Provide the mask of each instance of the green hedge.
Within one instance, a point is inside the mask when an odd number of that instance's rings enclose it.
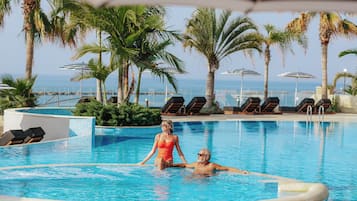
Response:
[[[96,119],[96,124],[100,126],[142,126],[159,125],[161,122],[161,118],[160,109],[154,109],[143,107],[139,105],[135,104],[121,105],[118,108],[116,104],[101,105],[103,104],[95,100],[91,100],[90,102],[76,104],[76,108],[72,111],[74,115],[79,116],[94,116]]]

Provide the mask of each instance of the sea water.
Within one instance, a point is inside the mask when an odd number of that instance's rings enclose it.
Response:
[[[34,92],[47,93],[46,95],[41,95],[38,101],[39,106],[73,106],[78,100],[80,96],[95,96],[96,88],[96,80],[92,79],[84,80],[80,82],[71,82],[70,77],[62,75],[57,75],[53,76],[38,76],[34,88]],[[172,86],[165,81],[157,78],[143,77],[140,90],[141,93],[139,103],[144,105],[147,99],[149,106],[158,107],[162,106],[171,96],[183,96],[187,104],[194,96],[205,96],[206,80],[179,78],[177,80],[177,91],[174,90]],[[241,82],[239,77],[236,79],[217,79],[215,82],[215,99],[221,107],[226,106],[234,106],[238,105],[240,101],[240,91],[242,86],[242,102],[248,97],[254,96],[263,99],[264,88],[264,84],[263,80],[251,80],[247,79]],[[280,98],[280,105],[287,106],[292,106],[306,97],[310,97],[314,94],[316,87],[321,85],[316,80],[312,81],[300,80],[297,84],[295,79],[285,79],[283,80],[277,80],[269,81],[269,87],[268,96],[271,97],[275,96]],[[106,87],[107,97],[116,96],[117,90],[117,81],[115,76],[111,76],[106,82]],[[295,90],[297,86],[297,97],[295,102]],[[130,100],[134,101],[134,95],[133,93]]]

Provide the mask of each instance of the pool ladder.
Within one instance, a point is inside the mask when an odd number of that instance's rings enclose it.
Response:
[[[318,121],[320,122],[324,122],[324,117],[325,113],[324,108],[321,104],[321,106],[319,106],[318,111]],[[307,114],[307,120],[308,122],[312,122],[312,119],[313,109],[311,105],[309,105],[307,109],[306,116]]]

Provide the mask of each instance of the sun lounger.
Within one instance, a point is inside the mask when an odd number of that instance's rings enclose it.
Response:
[[[186,113],[182,110],[184,110],[184,98],[182,97],[171,97],[162,108],[161,110],[161,114],[166,115],[183,115]]]
[[[87,103],[91,101],[92,100],[96,100],[96,97],[92,96],[82,96],[78,101],[78,103]]]
[[[107,101],[107,103],[111,103],[116,104],[117,102],[117,96],[111,96]]]
[[[278,97],[268,97],[261,105],[259,110],[259,114],[281,114],[281,112],[275,112],[274,109],[279,105],[280,101]]]
[[[314,113],[319,113],[320,107],[324,108],[323,109],[323,112],[326,113],[328,108],[330,107],[332,103],[331,104],[331,100],[326,98],[327,99],[321,99],[315,104],[314,109]],[[320,113],[321,112],[322,112],[321,110]]]
[[[199,114],[200,114],[200,111],[206,103],[207,102],[205,97],[194,97],[187,105],[185,109],[186,110],[186,114],[190,115]]]
[[[19,129],[21,130],[11,130],[7,131],[0,136],[0,146],[5,146],[9,145],[20,144],[24,143],[25,140],[27,136],[27,134],[23,132],[23,130]]]
[[[29,143],[38,142],[42,140],[45,134],[45,131],[40,127],[32,127],[34,128],[30,128],[23,132],[25,133],[27,137],[25,138],[24,143]]]
[[[260,103],[261,101],[259,97],[249,97],[242,105],[240,108],[241,109],[241,113],[254,113],[258,111],[259,109]]]
[[[249,97],[242,105],[241,107],[233,106],[226,106],[223,108],[224,114],[254,114],[259,112],[260,102],[261,101],[259,97]]]
[[[289,113],[306,113],[309,107],[311,107],[313,110],[314,104],[314,99],[310,98],[305,98],[295,107],[288,107],[284,106],[280,107],[280,111],[284,113],[284,112]]]

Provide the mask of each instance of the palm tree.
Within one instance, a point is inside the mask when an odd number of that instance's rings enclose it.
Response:
[[[229,11],[223,11],[218,18],[215,9],[209,9],[203,8],[201,9],[197,9],[189,20],[186,26],[186,32],[184,35],[184,40],[183,44],[185,48],[187,47],[195,49],[206,57],[208,62],[208,72],[206,84],[206,96],[207,102],[206,107],[211,107],[214,103],[214,94],[215,72],[219,69],[221,60],[228,56],[239,51],[247,51],[256,50],[260,51],[260,44],[258,35],[256,32],[257,28],[251,20],[247,17],[238,17],[231,19],[232,13]]]
[[[34,55],[34,47],[35,41],[41,41],[46,37],[51,40],[56,40],[58,37],[62,41],[64,45],[68,43],[72,44],[74,41],[69,37],[63,34],[62,29],[54,26],[59,24],[53,24],[54,21],[46,15],[41,7],[41,0],[22,0],[22,6],[24,17],[23,30],[25,34],[26,46],[26,57],[25,78],[29,80],[32,76],[32,72]],[[11,13],[11,1],[7,0],[0,0],[0,24],[3,25],[4,15]],[[51,7],[53,7],[54,0],[52,1],[48,1]],[[20,0],[16,0],[15,2],[19,3]],[[54,19],[57,17],[53,15]],[[60,30],[62,32],[57,32]]]
[[[102,100],[99,102],[103,102],[103,104],[106,104],[106,91],[105,82],[108,77],[114,70],[114,69],[109,66],[105,66],[99,62],[99,60],[94,59],[90,59],[87,65],[89,69],[90,70],[79,73],[72,78],[71,81],[77,81],[87,79],[95,78],[97,81],[97,86],[101,86],[98,88],[100,92],[97,91],[97,96],[99,93]]]
[[[101,42],[98,44],[85,44],[82,46],[76,49],[76,53],[73,57],[73,59],[78,59],[87,54],[91,53],[98,54],[99,56],[97,60],[91,59],[88,64],[90,71],[85,74],[85,76],[77,75],[75,79],[76,80],[95,78],[96,80],[96,100],[103,103],[104,104],[106,104],[106,95],[105,82],[107,78],[111,73],[115,71],[115,68],[114,68],[110,65],[107,66],[103,64],[102,59],[102,52],[105,52],[109,50],[102,46]]]
[[[357,49],[349,49],[347,50],[341,51],[338,56],[340,57],[340,58],[345,56],[348,55],[352,54],[353,55],[357,56]]]
[[[0,90],[0,109],[3,110],[8,108],[27,107],[31,107],[36,106],[37,97],[38,96],[32,93],[32,88],[35,82],[36,78],[36,76],[33,77],[29,79],[23,79],[19,78],[15,80],[11,75],[5,75],[1,77],[1,82],[10,86],[14,88],[15,89],[7,90]]]
[[[268,95],[268,84],[269,66],[271,59],[271,47],[275,45],[279,47],[283,54],[283,58],[286,51],[289,50],[293,53],[293,50],[291,49],[292,43],[293,41],[297,41],[300,45],[306,49],[307,45],[307,41],[305,36],[301,34],[296,34],[290,31],[286,30],[279,30],[272,25],[268,24],[264,26],[265,30],[267,34],[265,35],[264,36],[261,32],[260,35],[261,39],[260,39],[263,45],[265,70],[264,71],[264,99],[267,99]]]
[[[163,79],[165,77],[175,90],[177,93],[176,79],[173,77],[174,73],[184,73],[183,65],[181,60],[174,55],[167,51],[167,47],[173,44],[170,40],[162,41],[164,42],[152,41],[150,42],[144,39],[141,44],[141,47],[138,55],[133,60],[134,64],[138,67],[138,75],[136,89],[136,93],[134,102],[138,105],[140,90],[142,73],[146,70],[146,71],[150,71],[153,75],[157,76]],[[169,66],[167,67],[161,67],[163,66]]]
[[[351,78],[351,85],[346,89],[343,90],[349,94],[354,95],[354,96],[357,95],[357,76],[353,74],[345,72],[341,72],[343,73],[337,73],[334,78],[332,86],[334,91],[336,89],[337,81],[342,78]]]
[[[143,46],[144,42],[152,45],[154,41],[158,41],[172,37],[174,38],[178,38],[177,34],[173,32],[165,30],[163,20],[163,16],[164,10],[160,7],[130,6],[126,6],[114,8],[94,8],[88,5],[77,9],[73,10],[71,18],[73,26],[73,29],[82,28],[89,28],[101,31],[105,38],[105,47],[102,52],[106,52],[110,54],[110,65],[118,69],[118,104],[125,103],[129,100],[131,92],[134,86],[134,80],[133,78],[129,89],[129,76],[130,66],[135,65],[142,67],[143,61],[139,62],[138,57],[143,56],[143,53],[148,52],[147,49],[142,49],[143,47],[147,48],[147,46]],[[156,54],[155,58],[159,58]]]
[[[319,23],[319,35],[321,46],[322,51],[321,56],[322,78],[322,98],[327,98],[327,82],[328,84],[327,77],[328,79],[327,72],[327,64],[328,46],[330,41],[332,37],[340,36],[344,36],[349,37],[347,36],[357,35],[357,28],[355,24],[348,20],[341,17],[338,13],[332,12],[305,12],[300,14],[300,16],[296,18],[287,25],[287,29],[298,33],[301,32],[306,32],[308,25],[313,17],[318,16],[320,20]]]

